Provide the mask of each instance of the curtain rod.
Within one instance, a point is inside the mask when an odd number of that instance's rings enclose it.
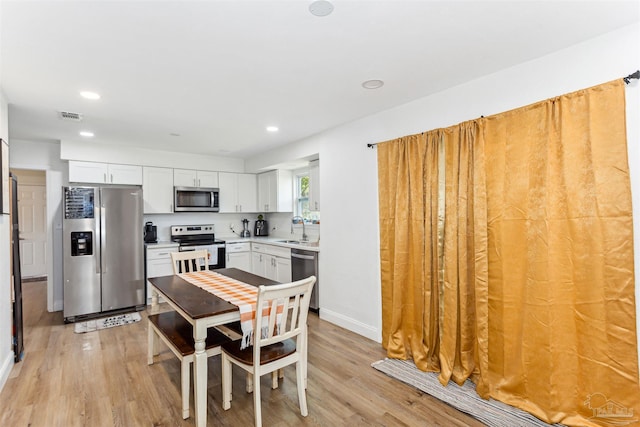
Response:
[[[637,70],[637,71],[623,78],[626,84],[629,84],[631,79],[640,79],[640,70]]]
[[[627,84],[629,84],[631,80],[636,79],[640,79],[640,70],[638,70],[633,73],[623,78],[624,82]],[[367,147],[373,149],[379,143],[367,143]],[[485,116],[481,116],[482,119]]]

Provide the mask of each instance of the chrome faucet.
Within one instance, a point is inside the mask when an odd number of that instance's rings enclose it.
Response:
[[[295,221],[297,219],[301,221],[303,230],[302,233],[302,240],[300,241],[308,241],[308,237],[306,233],[304,218],[300,216],[294,216],[292,219],[292,233],[293,231],[293,221]]]

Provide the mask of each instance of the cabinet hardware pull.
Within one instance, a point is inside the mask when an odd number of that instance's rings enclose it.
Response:
[[[112,184],[113,182],[113,174],[110,175],[111,181]]]
[[[107,180],[106,173],[104,173],[103,176],[103,182],[105,182],[106,184]]]

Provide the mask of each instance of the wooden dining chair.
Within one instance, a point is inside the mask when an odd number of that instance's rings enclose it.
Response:
[[[254,400],[255,427],[262,426],[261,416],[260,377],[272,372],[272,388],[277,388],[277,371],[295,363],[297,388],[300,409],[302,416],[307,416],[306,390],[307,318],[312,289],[316,281],[315,275],[305,279],[280,285],[260,286],[258,292],[254,325],[254,331],[262,331],[264,327],[268,331],[263,338],[259,332],[254,332],[254,344],[241,350],[241,339],[222,344],[222,381],[223,409],[230,409],[232,397],[232,367],[234,364],[253,376],[255,383],[253,388]],[[270,307],[269,315],[263,318],[261,307]],[[278,305],[282,305],[282,309],[278,310]]]
[[[177,252],[170,252],[174,274],[184,273],[201,270],[209,270],[209,255],[208,250],[204,249],[200,250]]]

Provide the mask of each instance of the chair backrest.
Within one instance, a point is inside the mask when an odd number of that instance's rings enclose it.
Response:
[[[292,338],[296,338],[306,331],[308,314],[312,290],[316,280],[315,275],[308,278],[285,284],[267,286],[261,285],[258,291],[254,331],[254,360],[259,360],[260,348],[265,346]],[[266,329],[266,333],[259,333]]]
[[[185,273],[200,270],[209,270],[209,255],[208,250],[204,249],[202,250],[175,252],[171,253],[172,264],[174,273],[175,274]]]

